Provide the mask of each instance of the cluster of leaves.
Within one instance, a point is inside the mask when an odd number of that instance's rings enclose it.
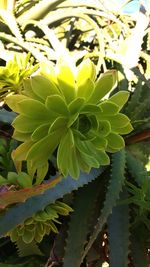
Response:
[[[43,0],[31,1],[0,1],[0,24],[1,28],[0,37],[1,41],[0,96],[4,103],[0,112],[0,122],[2,126],[0,142],[0,236],[4,238],[0,240],[1,251],[5,249],[5,240],[10,244],[12,252],[7,254],[0,254],[0,259],[2,266],[43,266],[48,258],[47,266],[77,267],[82,266],[101,266],[105,262],[109,262],[112,267],[121,266],[147,267],[149,263],[148,257],[150,225],[150,191],[149,174],[145,168],[150,154],[149,87],[149,71],[150,61],[149,54],[148,17],[142,6],[137,20],[129,16],[121,14],[114,14],[98,1],[78,0],[75,4],[73,0],[60,0],[47,1]],[[32,258],[26,258],[16,261],[16,252],[8,236],[16,243],[20,256],[39,255]],[[59,172],[65,176],[51,177]],[[69,219],[62,217],[70,213],[73,209]],[[57,228],[55,224],[62,222]],[[14,128],[13,136],[11,122]]]
[[[116,82],[116,72],[112,70],[101,75],[99,79],[95,81],[96,70],[94,64],[90,61],[83,61],[78,68],[76,78],[68,65],[63,62],[57,67],[58,71],[57,76],[52,76],[53,80],[40,76],[35,76],[24,82],[23,96],[19,94],[7,97],[6,102],[11,109],[20,115],[13,122],[14,131],[13,138],[24,142],[15,151],[13,155],[15,161],[24,160],[30,161],[32,165],[37,168],[45,168],[48,159],[57,147],[57,165],[60,172],[65,176],[69,174],[73,177],[78,178],[81,170],[85,172],[89,172],[93,166],[97,168],[101,165],[109,165],[109,158],[105,151],[110,152],[116,152],[124,147],[124,141],[120,134],[126,134],[133,130],[128,117],[119,112],[128,98],[128,92],[121,91],[114,95],[110,98],[103,101],[101,99],[112,89]],[[53,82],[55,79],[55,85]]]

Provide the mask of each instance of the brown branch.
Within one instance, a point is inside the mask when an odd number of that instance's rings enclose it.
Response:
[[[142,132],[136,134],[127,138],[126,138],[125,142],[127,145],[132,144],[143,141],[149,138],[150,138],[150,129],[148,130],[146,130]]]

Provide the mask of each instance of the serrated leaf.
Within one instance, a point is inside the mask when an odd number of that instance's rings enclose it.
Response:
[[[67,267],[73,266],[76,267],[80,266],[81,258],[84,248],[85,242],[86,244],[87,234],[88,234],[90,229],[89,229],[92,212],[95,205],[96,198],[99,191],[99,185],[98,180],[96,180],[78,191],[75,197],[73,209],[74,209],[74,212],[72,213],[69,225],[68,233],[67,244],[65,248],[64,265],[62,266]]]
[[[24,243],[21,238],[17,240],[16,243],[18,253],[19,257],[26,257],[32,255],[36,255],[43,256],[43,254],[40,250],[35,242],[33,241],[29,244]]]
[[[4,235],[5,234],[10,230],[17,225],[22,223],[25,219],[32,217],[36,212],[41,210],[46,206],[51,203],[53,203],[64,195],[80,187],[81,187],[86,184],[93,180],[102,173],[103,169],[102,168],[95,170],[93,168],[89,174],[82,173],[80,174],[80,178],[77,180],[72,179],[74,178],[68,177],[60,182],[54,187],[50,189],[45,191],[42,195],[39,195],[28,200],[24,203],[20,204],[18,204],[7,211],[3,216],[1,214],[0,221],[0,236]],[[5,200],[2,204],[4,206],[5,204]],[[18,215],[16,217],[16,211]]]
[[[128,267],[129,245],[129,206],[127,205],[119,205],[115,207],[114,207],[111,214],[108,219],[108,230],[109,250],[109,256],[110,266],[113,267],[120,266],[124,267]],[[121,194],[120,200],[125,198],[126,197],[127,197],[126,191]]]
[[[139,227],[134,228],[134,231],[132,231],[131,240],[131,250],[133,262],[136,267],[144,267],[149,266],[149,260],[147,252],[147,247],[145,243],[145,234],[145,229],[141,229],[144,228],[141,226],[140,230]],[[144,230],[144,231],[140,231],[143,230]]]
[[[145,180],[146,179],[143,179],[144,174],[146,177],[147,175],[147,171],[144,165],[140,160],[136,158],[127,150],[126,154],[127,156],[127,166],[129,171],[135,180],[138,184],[139,186],[143,185],[143,184]]]
[[[101,231],[104,225],[107,221],[108,217],[112,211],[113,208],[116,204],[116,202],[122,189],[122,187],[124,183],[125,177],[124,178],[125,166],[125,152],[124,150],[120,150],[122,151],[116,153],[112,155],[112,173],[110,179],[109,185],[107,190],[103,208],[102,208],[100,217],[98,219],[97,224],[96,224],[92,235],[91,236],[89,241],[85,248],[84,253],[82,256],[82,262],[84,258],[94,242],[98,235]]]

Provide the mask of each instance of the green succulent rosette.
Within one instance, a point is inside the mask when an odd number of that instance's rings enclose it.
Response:
[[[6,102],[10,108],[19,114],[13,122],[14,132],[13,137],[23,143],[15,150],[14,159],[20,161],[24,160],[29,161],[38,169],[45,165],[55,150],[57,153],[57,165],[60,172],[65,176],[70,175],[75,178],[79,177],[80,171],[89,172],[92,167],[97,168],[102,165],[108,165],[110,162],[107,152],[115,152],[122,149],[125,145],[124,140],[121,135],[130,133],[133,130],[128,117],[119,112],[128,99],[129,95],[128,91],[121,91],[106,99],[103,98],[116,86],[117,75],[115,70],[110,70],[102,74],[96,80],[96,69],[94,64],[90,60],[86,60],[73,70],[68,64],[64,63],[57,64],[56,68],[41,67],[41,75],[34,76],[29,79],[24,81],[24,90],[22,95],[13,95],[6,98]]]
[[[11,59],[6,62],[6,66],[0,66],[0,98],[2,101],[4,97],[11,92],[13,92],[17,93],[22,90],[22,85],[23,79],[30,77],[30,75],[38,69],[39,65],[40,64],[36,64],[34,67],[33,64],[34,59],[32,58],[30,58],[30,54],[29,54],[19,53],[15,55],[13,59]]]
[[[26,219],[23,223],[14,228],[9,232],[8,231],[7,235],[10,236],[12,242],[16,242],[20,239],[25,243],[30,243],[33,241],[40,243],[45,235],[49,235],[51,231],[55,233],[59,233],[57,228],[56,223],[60,224],[59,220],[59,215],[68,216],[70,212],[72,212],[73,211],[71,207],[64,203],[60,201],[56,201],[56,202],[47,206],[46,206],[44,210],[38,212],[30,218]]]

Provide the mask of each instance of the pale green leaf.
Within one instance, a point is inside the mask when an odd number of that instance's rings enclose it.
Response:
[[[67,103],[69,103],[75,98],[76,94],[75,83],[75,79],[73,71],[71,69],[68,64],[63,63],[59,65],[58,66],[58,72],[57,77],[59,85],[59,89],[64,97],[65,97]]]
[[[31,136],[31,138],[34,142],[35,141],[39,140],[45,137],[48,133],[50,122],[49,123],[43,124],[37,127],[33,132]]]
[[[53,116],[57,117],[59,115],[64,116],[62,115],[67,116],[69,112],[66,104],[62,97],[61,97],[58,95],[55,95],[47,97],[46,102],[46,106],[51,113],[49,113]]]
[[[99,106],[104,114],[107,115],[112,115],[112,116],[118,113],[119,109],[119,106],[114,103],[110,101],[105,101],[101,103],[100,102]]]
[[[20,113],[30,118],[37,119],[40,121],[40,120],[45,121],[47,121],[48,120],[50,116],[49,113],[44,104],[43,104],[39,101],[31,99],[28,99],[21,101],[18,103],[19,113]]]
[[[19,113],[20,111],[18,104],[19,102],[23,100],[28,99],[28,97],[24,95],[20,95],[22,94],[18,95],[17,94],[15,95],[7,96],[5,99],[6,104],[11,108],[14,112]]]
[[[59,90],[58,89],[55,84],[46,78],[41,76],[35,76],[31,78],[32,89],[34,93],[45,101],[47,97],[53,95],[60,94]]]
[[[83,106],[85,101],[84,98],[80,98],[82,97],[78,98],[77,98],[71,102],[68,106],[68,108],[71,114],[74,114],[79,113]]]
[[[78,84],[77,92],[77,96],[80,97],[84,97],[86,101],[88,101],[94,91],[95,86],[93,81],[89,79],[84,80],[84,83],[83,83],[79,85]]]
[[[17,116],[15,120],[14,120],[12,124],[15,129],[17,132],[26,133],[30,133],[34,131],[34,130],[40,126],[41,122],[37,120],[36,120],[33,118],[29,118],[23,115],[18,115],[20,116]]]
[[[95,89],[92,95],[89,100],[90,103],[97,103],[108,93],[112,90],[116,83],[117,78],[115,70],[110,70],[100,76],[100,77],[97,81],[95,87]]]
[[[128,100],[129,96],[130,95],[128,91],[119,91],[119,92],[110,97],[109,100],[113,102],[119,106],[119,112]]]
[[[124,140],[121,136],[115,133],[112,132],[106,137],[108,142],[108,146],[112,148],[112,149],[116,149],[118,150],[122,149],[125,145]]]
[[[78,86],[80,86],[80,85],[85,83],[85,80],[91,79],[89,80],[95,81],[96,75],[96,68],[92,61],[89,59],[85,59],[87,60],[83,60],[81,64],[79,65],[76,79],[77,81]]]

